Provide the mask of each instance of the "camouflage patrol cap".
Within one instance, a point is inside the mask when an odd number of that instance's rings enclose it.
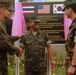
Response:
[[[38,22],[42,22],[35,16],[31,16],[30,18],[30,22],[31,21],[35,23]]]
[[[11,4],[10,2],[0,2],[0,8],[4,7],[5,8],[10,11],[12,11]]]
[[[65,11],[65,8],[70,7],[76,7],[76,0],[67,0],[65,1],[64,2],[64,7],[62,11]]]

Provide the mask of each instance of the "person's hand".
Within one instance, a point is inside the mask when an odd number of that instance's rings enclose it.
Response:
[[[19,48],[18,57],[22,56],[23,50],[21,47]]]
[[[67,59],[66,58],[63,62],[63,66],[66,67],[68,63]]]
[[[18,39],[20,39],[25,35],[20,35],[22,36],[18,36]]]
[[[51,68],[52,70],[55,69],[55,61],[51,61]]]
[[[75,67],[71,66],[70,66],[68,70],[67,75],[74,75],[75,69]]]

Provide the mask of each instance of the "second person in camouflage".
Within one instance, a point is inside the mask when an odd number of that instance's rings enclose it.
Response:
[[[72,22],[69,28],[69,31],[65,45],[66,50],[67,54],[67,59],[66,57],[67,62],[64,64],[68,64],[66,66],[68,67],[67,74],[68,75],[76,75],[76,0],[67,0],[63,3],[65,4],[65,8],[62,10],[66,12],[65,13],[68,19],[69,17],[72,21]]]
[[[54,68],[55,66],[54,57],[53,59],[53,54],[51,46],[51,42],[47,33],[43,31],[42,32],[39,28],[40,24],[40,20],[35,17],[31,17],[30,19],[30,23],[31,29],[25,34],[21,40],[21,47],[24,48],[25,48],[25,64],[24,62],[25,66],[25,72],[26,74],[24,75],[47,75],[47,61],[45,55],[45,47],[47,47],[47,49],[51,63],[51,67]]]

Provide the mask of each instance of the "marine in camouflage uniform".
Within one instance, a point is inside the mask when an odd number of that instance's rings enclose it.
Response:
[[[74,46],[76,41],[76,38],[74,38],[76,35],[76,18],[75,18],[71,25],[69,29],[70,29],[69,32],[68,37],[65,44],[67,55],[67,61],[68,63],[67,70],[68,68],[71,64],[72,59],[73,55]],[[73,42],[73,40],[74,40],[74,41]]]
[[[51,42],[49,38],[48,34],[43,31],[42,31],[39,29],[37,29],[37,32],[35,36],[33,33],[31,28],[23,37],[21,40],[21,47],[23,47],[24,48],[25,46],[25,70],[26,74],[24,75],[47,75],[47,63],[45,53],[45,46],[46,48],[48,44],[51,44]],[[40,20],[36,20],[34,21],[38,21]]]
[[[67,56],[66,60],[67,60],[67,65],[66,67],[68,72],[67,75],[76,75],[76,64],[74,64],[74,60],[75,60],[73,56],[74,56],[74,53],[75,52],[74,49],[75,49],[75,44],[76,44],[76,0],[68,0],[64,2],[65,8],[62,10],[65,11],[66,16],[67,15],[68,18],[71,18],[72,22],[69,28],[69,32],[67,37],[67,40],[66,39],[65,48],[66,48]],[[74,73],[70,71],[70,68],[74,67],[75,68],[75,72]],[[73,11],[74,14],[70,14],[70,11],[72,13],[71,11]],[[70,9],[70,8],[72,8]],[[73,9],[71,10],[71,9]],[[71,17],[71,16],[73,16]],[[72,17],[74,17],[72,18]],[[70,15],[69,14],[70,14]]]
[[[11,36],[7,34],[7,30],[3,19],[2,20],[3,15],[1,13],[2,9],[3,11],[2,7],[4,7],[6,3],[4,2],[0,2],[0,75],[8,75],[8,71],[7,68],[8,64],[7,66],[7,53],[11,54],[15,54],[18,55],[19,51],[19,49],[15,47],[14,47],[13,43],[19,39],[19,37],[17,36]],[[7,8],[6,11],[8,11]],[[6,13],[5,12],[5,14],[6,14]]]

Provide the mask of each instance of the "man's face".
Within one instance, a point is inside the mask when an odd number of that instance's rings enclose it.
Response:
[[[11,10],[10,10],[7,8],[3,8],[1,11],[1,13],[3,16],[5,20],[11,19],[12,14]]]
[[[71,18],[72,9],[70,7],[65,9],[65,13],[67,17],[67,18]]]
[[[40,22],[31,22],[30,24],[33,29],[39,29],[40,25]]]

